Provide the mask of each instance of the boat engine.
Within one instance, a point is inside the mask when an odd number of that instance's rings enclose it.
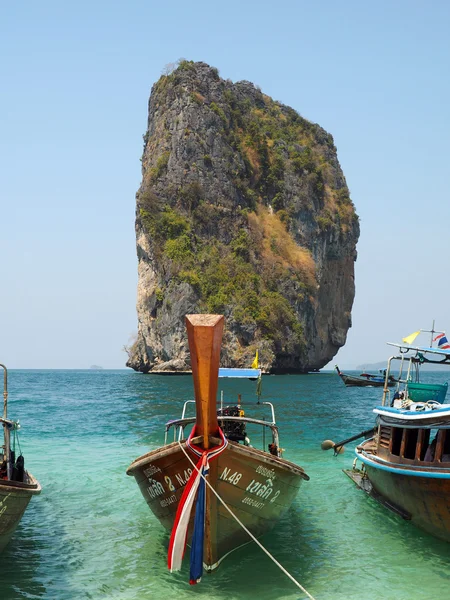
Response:
[[[230,441],[246,441],[246,431],[244,422],[234,421],[227,421],[222,421],[221,427],[224,434]],[[244,416],[244,411],[238,406],[229,406],[219,409],[217,415],[220,421],[220,416],[235,417],[240,417]]]

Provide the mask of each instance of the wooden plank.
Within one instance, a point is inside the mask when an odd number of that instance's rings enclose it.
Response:
[[[443,450],[445,435],[445,430],[443,429],[439,429],[437,437],[436,449],[435,450],[434,462],[438,462],[440,463],[442,459]]]
[[[218,376],[222,335],[223,331],[224,319],[222,315],[186,315],[186,323],[191,359],[191,364],[194,383],[194,388],[196,407],[196,434],[204,436],[204,449],[209,449],[209,435],[217,436],[219,427],[217,419],[216,402],[218,383]]]

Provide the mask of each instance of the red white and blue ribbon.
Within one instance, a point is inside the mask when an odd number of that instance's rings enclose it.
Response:
[[[186,442],[186,446],[199,457],[196,467],[186,484],[178,506],[169,544],[168,557],[168,567],[171,572],[180,570],[185,550],[187,538],[187,533],[193,506],[195,501],[195,510],[194,527],[191,545],[190,585],[194,585],[200,581],[203,571],[203,555],[206,503],[206,486],[204,478],[209,474],[209,461],[215,458],[226,449],[228,442],[220,428],[221,445],[208,450],[204,450],[193,444],[191,440],[195,435],[196,427],[195,425]]]

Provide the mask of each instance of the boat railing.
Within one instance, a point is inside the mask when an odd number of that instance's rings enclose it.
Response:
[[[195,404],[195,400],[187,400],[189,401],[185,401],[182,412],[182,417],[180,418],[184,419],[186,414],[187,405],[190,404]]]
[[[265,405],[269,406],[271,411],[272,423],[274,425],[276,424],[275,411],[273,404],[270,402],[265,402],[267,401],[263,402],[259,402],[258,404]],[[184,402],[181,419],[184,419],[186,416],[186,411],[189,404],[194,404],[195,406],[195,400],[189,400]],[[224,408],[223,395],[221,395],[221,401],[217,404],[219,405],[221,410]],[[238,403],[238,407],[242,405]]]
[[[391,372],[391,364],[393,360],[397,360],[401,361],[399,372],[398,376],[396,378],[396,382],[395,391],[398,392],[401,384],[406,386],[412,380],[411,369],[411,364],[412,362],[410,358],[406,357],[406,360],[408,360],[408,368],[406,374],[406,379],[403,378],[404,362],[405,358],[403,354],[402,356],[391,356],[388,360],[386,372],[385,377],[385,384],[383,392],[382,405],[385,406],[391,404],[391,391],[388,387],[387,383],[389,379]]]
[[[268,402],[262,402],[261,404],[270,406],[271,410],[272,418],[272,422],[274,426],[276,424],[275,415],[274,407],[272,403]]]
[[[278,449],[279,445],[279,441],[278,428],[274,422],[269,422],[258,419],[254,419],[249,417],[227,416],[218,416],[218,420],[219,424],[223,422],[235,422],[252,424],[261,426],[263,434],[263,445],[265,445],[265,429],[270,428],[272,435],[272,442]],[[187,425],[195,423],[196,419],[195,417],[186,417],[171,421],[166,424],[165,431],[165,446],[168,442],[169,432],[173,427],[173,441],[180,441],[185,439],[184,430]]]

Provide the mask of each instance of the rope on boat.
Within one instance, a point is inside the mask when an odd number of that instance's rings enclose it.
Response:
[[[206,484],[230,514],[238,523],[243,529],[262,550],[301,591],[311,600],[315,600],[316,599],[292,576],[259,541],[249,530],[229,507],[212,486],[204,475],[199,470],[186,451],[178,439],[178,443],[181,449],[193,467],[200,475],[204,480]]]

